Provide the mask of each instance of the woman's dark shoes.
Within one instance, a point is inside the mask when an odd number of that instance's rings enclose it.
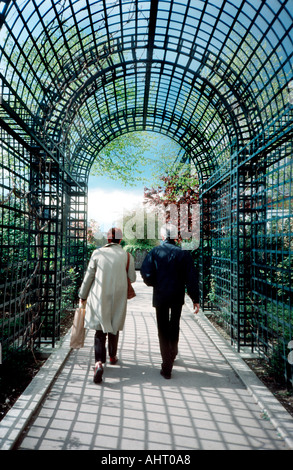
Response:
[[[102,363],[96,363],[95,367],[94,376],[94,383],[100,383],[102,382],[102,378],[103,372],[104,372]]]

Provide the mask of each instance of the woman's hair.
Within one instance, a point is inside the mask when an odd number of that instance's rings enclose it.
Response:
[[[123,237],[122,231],[121,229],[116,227],[111,227],[107,233],[107,239],[109,242],[116,243],[120,243]]]

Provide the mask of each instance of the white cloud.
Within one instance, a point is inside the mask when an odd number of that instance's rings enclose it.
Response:
[[[102,231],[108,230],[118,219],[122,218],[124,212],[133,208],[143,201],[143,191],[133,190],[126,191],[118,190],[94,189],[89,189],[88,196],[88,220],[93,219],[97,221],[100,226]]]

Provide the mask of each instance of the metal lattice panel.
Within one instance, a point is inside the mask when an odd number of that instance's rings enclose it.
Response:
[[[273,116],[278,115],[287,104],[287,87],[292,49],[290,38],[292,23],[287,2],[226,2],[162,1],[142,2],[118,1],[92,2],[71,1],[55,2],[45,1],[32,4],[28,1],[21,7],[11,2],[6,13],[6,26],[8,33],[1,62],[6,66],[5,79],[37,119],[34,124],[36,134],[46,131],[58,143],[70,137],[73,158],[68,157],[79,175],[81,166],[86,168],[85,179],[92,163],[87,152],[95,155],[108,142],[117,136],[129,131],[146,129],[165,133],[181,143],[191,155],[203,178],[208,177],[221,164],[229,159],[229,146],[236,141],[238,147],[255,136]],[[30,119],[29,114],[24,117],[27,123]],[[13,101],[17,100],[13,92]]]
[[[202,215],[200,257],[202,304],[217,311],[231,332],[232,341],[239,347],[250,345],[269,355],[271,351],[280,353],[286,369],[286,342],[292,338],[292,280],[290,272],[292,251],[292,73],[293,41],[292,0],[245,1],[157,0],[38,0],[28,1],[6,0],[0,3],[1,168],[0,193],[1,228],[1,342],[8,347],[13,343],[38,336],[40,329],[45,340],[58,337],[59,317],[64,302],[64,288],[69,283],[68,268],[75,266],[82,272],[87,202],[87,184],[89,173],[101,150],[116,137],[132,132],[145,130],[169,136],[181,145],[185,159],[193,162],[200,178]]]

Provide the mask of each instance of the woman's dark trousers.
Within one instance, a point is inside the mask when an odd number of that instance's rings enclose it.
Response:
[[[158,332],[160,347],[161,354],[162,358],[162,371],[166,374],[171,374],[173,363],[175,359],[178,352],[179,330],[180,320],[182,308],[182,305],[177,305],[172,307],[157,307],[156,309]]]
[[[96,330],[94,341],[95,353],[95,362],[99,362],[106,363],[106,339],[108,334],[108,348],[109,356],[114,358],[117,353],[118,342],[119,338],[119,331],[116,335],[109,333],[105,333],[101,330]]]

